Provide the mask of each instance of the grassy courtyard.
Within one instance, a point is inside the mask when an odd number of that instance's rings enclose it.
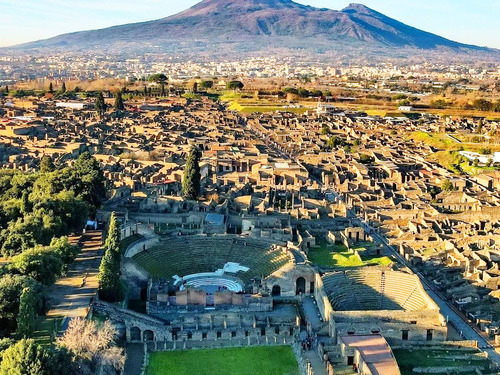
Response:
[[[329,244],[326,240],[317,242],[317,246],[311,248],[308,255],[310,261],[318,265],[328,267],[348,268],[353,267],[359,267],[373,265],[388,265],[393,262],[389,257],[372,255],[371,250],[372,243],[361,243],[353,250],[357,250],[360,256],[358,256],[348,250],[344,244]]]
[[[189,375],[193,374],[200,375],[299,375],[297,362],[291,348],[286,346],[278,347],[264,347],[194,350],[151,353],[148,367],[147,375]]]
[[[463,369],[476,366],[483,370],[487,368],[488,364],[488,359],[477,355],[478,351],[473,349],[468,350],[464,349],[449,348],[441,350],[430,348],[428,349],[411,350],[407,349],[397,349],[393,350],[394,355],[400,368],[402,375],[415,375],[414,368],[419,367],[452,368]],[[473,370],[459,373],[462,375],[473,375],[478,374]],[[450,373],[443,369],[443,371],[437,374],[445,374]]]

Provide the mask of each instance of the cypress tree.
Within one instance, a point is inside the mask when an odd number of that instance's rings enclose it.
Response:
[[[23,289],[21,294],[20,299],[19,311],[17,319],[17,333],[20,338],[25,338],[30,337],[34,330],[36,312],[34,304],[36,298],[31,287],[27,287]]]
[[[62,83],[61,92],[64,93],[66,92],[66,87],[65,82]]]
[[[116,96],[114,106],[115,110],[120,111],[126,110],[123,102],[122,93],[123,92],[119,91]]]
[[[182,187],[184,196],[188,199],[197,199],[200,193],[200,186],[201,176],[199,163],[200,159],[200,152],[197,147],[193,147],[187,160],[184,173],[183,179],[183,183]]]
[[[51,81],[49,84],[49,88],[48,92],[51,93],[55,92],[53,90],[53,84]]]
[[[95,108],[99,116],[101,116],[106,112],[107,106],[104,99],[102,92],[100,92],[98,96],[95,104]]]
[[[6,94],[10,93],[9,92],[9,88],[6,84],[5,89]]]
[[[116,218],[114,211],[110,217],[110,221],[108,235],[105,242],[104,249],[104,253],[99,270],[99,296],[103,301],[114,302],[122,300],[122,287],[120,278],[121,274],[120,265],[120,230]]]

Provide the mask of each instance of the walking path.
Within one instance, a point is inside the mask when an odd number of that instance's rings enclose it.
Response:
[[[77,242],[81,245],[81,250],[77,257],[65,276],[58,279],[48,292],[50,309],[46,316],[38,325],[40,330],[36,335],[41,338],[51,335],[54,328],[64,331],[70,318],[86,316],[91,299],[96,294],[98,287],[98,272],[102,254],[101,246],[102,242],[102,235],[101,231],[88,231],[79,238],[75,237],[71,238],[72,242]],[[49,332],[42,332],[45,330]]]
[[[316,350],[312,349],[313,350],[304,351],[304,355],[305,359],[311,363],[311,366],[315,375],[328,375],[327,371],[320,358]]]
[[[311,325],[314,332],[318,330],[325,324],[320,320],[319,311],[317,307],[312,296],[304,296],[302,300],[302,307],[307,320]]]
[[[144,361],[144,348],[143,344],[128,344],[126,348],[126,359],[124,369],[124,375],[139,375],[141,374],[143,359]]]

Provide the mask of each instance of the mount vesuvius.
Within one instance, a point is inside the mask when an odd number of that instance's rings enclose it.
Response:
[[[459,43],[407,25],[360,4],[352,4],[340,11],[302,5],[290,0],[205,0],[188,9],[170,17],[152,21],[123,25],[102,29],[64,34],[48,39],[19,45],[13,48],[24,50],[45,48],[81,51],[90,50],[142,52],[147,50],[162,51],[191,50],[254,52],[274,48],[280,48],[324,53],[330,51],[357,51],[361,53],[369,51],[391,51],[395,53],[402,48],[417,50],[442,50],[470,52],[487,52],[488,49]]]

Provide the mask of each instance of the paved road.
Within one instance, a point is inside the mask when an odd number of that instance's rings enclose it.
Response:
[[[320,358],[316,350],[312,349],[313,350],[304,351],[304,356],[311,364],[312,370],[313,368],[314,375],[328,375],[327,371]]]

